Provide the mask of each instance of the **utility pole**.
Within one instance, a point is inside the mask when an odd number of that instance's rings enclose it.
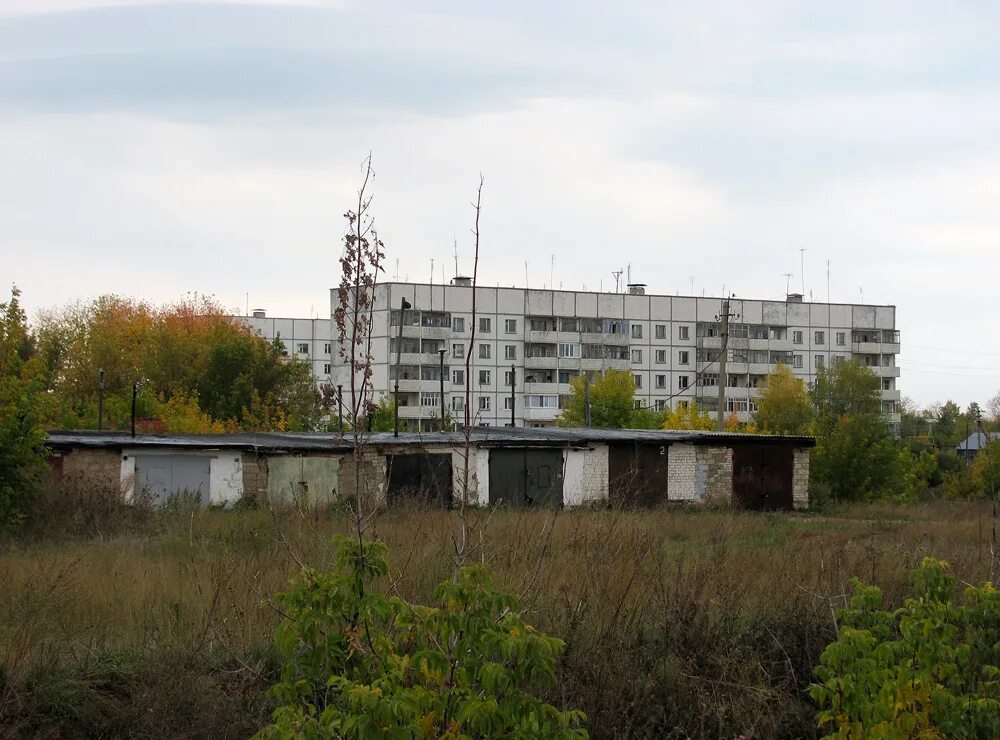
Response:
[[[722,313],[715,318],[721,323],[721,347],[719,358],[718,406],[717,413],[717,428],[720,433],[725,430],[725,390],[728,384],[727,366],[728,354],[729,326],[730,318],[738,318],[738,315],[730,314],[730,300],[727,296],[722,303]]]
[[[440,429],[442,433],[446,430],[445,401],[445,395],[444,391],[445,383],[444,356],[445,357],[446,350],[443,348],[438,350],[440,359],[439,369],[440,373],[439,382],[440,380],[440,404],[441,416]]]
[[[398,437],[399,431],[399,385],[400,363],[401,344],[403,324],[405,319],[405,311],[411,308],[411,304],[403,297],[401,300],[400,318],[397,337],[397,347],[395,367],[394,400],[394,437]],[[357,423],[356,418],[353,422]]]
[[[98,388],[98,432],[103,431],[103,408],[105,385],[105,373],[103,369],[99,369]]]
[[[511,427],[515,427],[515,406],[516,374],[516,367],[513,363],[511,366],[510,387]]]

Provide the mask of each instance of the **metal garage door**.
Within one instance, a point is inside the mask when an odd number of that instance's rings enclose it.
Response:
[[[161,505],[175,498],[188,496],[206,506],[210,501],[210,458],[205,456],[187,455],[137,455],[135,459],[135,472],[137,489],[155,505]]]
[[[511,506],[563,506],[563,454],[561,450],[536,449],[495,449],[490,452],[489,497],[491,505],[501,504]]]
[[[733,491],[735,500],[743,507],[756,510],[791,510],[793,506],[792,485],[793,461],[793,452],[791,447],[775,445],[738,444],[733,447]]]
[[[654,506],[667,501],[668,462],[668,449],[667,445],[627,443],[610,445],[609,450],[609,498],[614,503],[626,506]]]
[[[453,484],[451,454],[400,454],[387,456],[388,478],[388,495],[390,506],[406,501],[416,501],[428,503],[447,508],[452,505],[452,490]]]

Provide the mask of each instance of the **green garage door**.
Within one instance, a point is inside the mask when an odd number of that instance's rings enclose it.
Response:
[[[510,506],[563,506],[563,454],[561,450],[539,449],[495,449],[490,452],[489,497],[491,505],[500,504]]]

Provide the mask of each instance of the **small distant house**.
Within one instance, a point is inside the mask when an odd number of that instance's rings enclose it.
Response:
[[[956,450],[959,455],[965,458],[967,462],[971,463],[981,449],[985,447],[989,442],[1000,440],[1000,432],[991,432],[987,434],[982,432],[975,432],[957,446]]]

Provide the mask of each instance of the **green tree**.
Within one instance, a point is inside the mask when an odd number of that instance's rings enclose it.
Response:
[[[45,405],[43,373],[43,366],[35,356],[33,338],[29,332],[24,312],[19,303],[20,291],[15,287],[8,302],[0,304],[0,527],[18,526],[28,517],[33,500],[41,485],[46,468],[45,461],[43,414]]]
[[[827,485],[836,500],[868,500],[903,493],[907,460],[890,431],[881,407],[880,381],[869,368],[853,362],[847,362],[820,371],[812,392],[815,415],[814,425],[817,443],[812,455],[810,470],[813,481]]]
[[[810,433],[814,415],[814,408],[804,381],[794,376],[786,364],[778,364],[775,370],[767,376],[762,394],[757,402],[758,410],[754,418],[757,428],[762,432],[775,434],[802,435]]]
[[[933,428],[931,434],[940,447],[953,448],[960,442],[964,435],[964,424],[960,429],[960,421],[964,420],[960,407],[954,402],[948,399],[933,415]]]
[[[591,428],[657,428],[663,419],[654,411],[647,408],[636,409],[634,397],[636,388],[633,376],[629,371],[610,369],[593,378],[590,383]],[[563,411],[557,419],[558,425],[564,427],[583,427],[585,423],[585,379],[582,375],[570,380],[571,394]]]

